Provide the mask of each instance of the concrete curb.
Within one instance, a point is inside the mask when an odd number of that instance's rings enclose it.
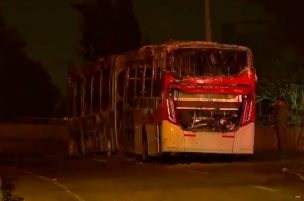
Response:
[[[254,162],[242,162],[224,163],[205,163],[207,164],[201,163],[196,163],[184,164],[180,164],[168,165],[167,168],[174,169],[179,169],[195,167],[225,167],[244,166],[250,166],[269,165],[277,165],[282,164],[280,165],[285,165],[289,163],[299,163],[304,161],[304,159],[291,159],[287,160],[272,161]]]

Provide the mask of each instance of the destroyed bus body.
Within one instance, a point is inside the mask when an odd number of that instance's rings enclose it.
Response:
[[[80,143],[83,148],[94,144],[97,150],[106,151],[110,154],[115,151],[120,151],[139,154],[145,159],[149,156],[157,156],[165,152],[195,153],[252,154],[254,146],[255,118],[255,71],[252,65],[252,54],[248,48],[207,42],[187,42],[171,41],[171,42],[159,45],[145,46],[138,50],[102,60],[98,65],[108,66],[110,76],[104,77],[100,74],[99,95],[91,94],[91,105],[94,105],[94,97],[100,101],[99,113],[91,114],[89,118],[85,118],[85,111],[80,115],[73,115],[72,122],[80,121],[82,123],[71,123],[71,130],[79,130],[72,133],[74,144]],[[95,126],[95,130],[84,129],[91,126],[84,126],[85,119]],[[106,98],[108,102],[108,107],[101,108]],[[86,107],[86,99],[82,98],[82,108]],[[94,91],[93,77],[91,80],[91,91]],[[104,83],[109,89],[104,92]],[[105,99],[103,94],[109,94]],[[86,95],[83,91],[81,97]],[[99,71],[104,68],[98,67]]]
[[[95,152],[104,151],[111,155],[115,148],[114,128],[115,128],[113,121],[115,117],[113,108],[115,107],[114,100],[112,97],[117,97],[113,94],[115,85],[113,64],[115,61],[116,56],[114,55],[106,59],[101,59],[97,62],[86,65],[76,69],[70,66],[69,69],[67,107],[68,105],[68,115],[69,137],[70,137],[68,146],[70,155],[90,153],[91,152]]]
[[[253,154],[254,148],[255,122],[255,86],[256,76],[252,61],[252,53],[248,48],[244,47],[205,42],[185,42],[173,41],[159,46],[145,46],[137,53],[144,56],[142,63],[130,65],[132,59],[132,54],[125,54],[129,61],[125,91],[129,91],[124,101],[124,114],[128,115],[129,120],[125,119],[129,135],[135,135],[131,139],[135,153],[146,155],[158,155],[165,152],[196,153]]]

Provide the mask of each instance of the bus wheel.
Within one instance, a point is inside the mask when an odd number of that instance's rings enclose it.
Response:
[[[108,157],[111,157],[113,154],[112,140],[111,129],[108,127],[106,131],[107,131],[106,134],[106,150]]]
[[[143,127],[142,138],[142,159],[143,161],[147,161],[148,159],[148,142],[146,129],[147,128]]]

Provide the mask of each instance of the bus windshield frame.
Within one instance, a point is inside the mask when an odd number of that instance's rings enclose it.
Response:
[[[204,76],[213,77],[229,77],[238,75],[241,72],[247,67],[249,66],[249,53],[245,50],[232,49],[218,48],[180,48],[173,51],[168,55],[167,60],[167,70],[175,73],[180,77],[206,77]]]

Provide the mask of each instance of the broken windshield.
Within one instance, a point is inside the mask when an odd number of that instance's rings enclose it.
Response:
[[[176,73],[181,77],[194,76],[221,76],[223,77],[236,75],[242,71],[247,65],[247,52],[240,50],[218,49],[212,48],[214,49],[188,48],[183,48],[174,51],[172,56],[169,60],[168,64],[169,69]]]

